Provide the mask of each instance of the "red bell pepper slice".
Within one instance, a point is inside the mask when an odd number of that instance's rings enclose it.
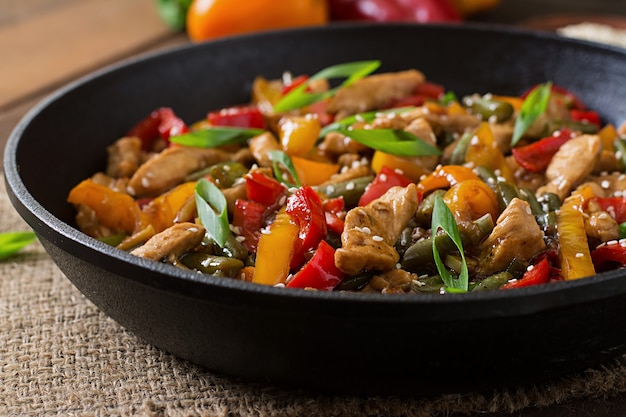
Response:
[[[245,176],[246,188],[248,199],[261,204],[269,208],[275,208],[280,204],[280,199],[286,192],[286,187],[273,178],[266,175],[259,171],[252,171]]]
[[[303,84],[309,80],[309,76],[307,75],[300,75],[292,79],[290,83],[285,85],[284,86],[281,92],[282,95],[285,95],[297,87]]]
[[[291,263],[291,269],[298,269],[305,261],[305,253],[317,247],[320,241],[326,237],[327,231],[327,227],[325,213],[321,199],[315,191],[309,185],[304,185],[298,189],[295,193],[288,197],[286,205],[286,212],[299,227],[299,235],[295,245]]]
[[[128,131],[127,136],[139,137],[142,142],[142,150],[149,151],[152,147],[155,141],[160,137],[167,141],[170,137],[182,134],[187,132],[188,128],[184,121],[177,116],[171,108],[163,107],[155,110],[148,116],[135,125]]]
[[[622,239],[619,241],[615,241],[603,244],[599,246],[591,252],[591,257],[597,272],[626,267],[626,239]]]
[[[343,197],[336,197],[328,200],[324,202],[323,206],[325,211],[325,217],[328,230],[330,230],[340,235],[343,231],[344,225],[344,220],[337,215],[345,209],[345,203]]]
[[[397,186],[405,187],[412,183],[412,180],[405,176],[386,166],[383,166],[380,171],[371,183],[366,188],[358,203],[359,206],[364,206],[383,195],[392,187]]]
[[[330,0],[328,3],[331,20],[361,20],[381,22],[404,21],[408,21],[421,23],[454,21],[457,22],[462,20],[461,16],[448,0]]]
[[[596,197],[590,200],[596,202],[600,206],[601,210],[609,213],[619,224],[626,222],[626,197],[608,197],[604,198],[600,197]]]
[[[557,98],[562,105],[569,109],[586,110],[586,106],[579,97],[567,89],[558,85],[552,84],[551,88],[551,92],[553,96],[560,97],[560,99]],[[535,85],[524,92],[521,96],[522,99],[525,99],[526,97],[537,85]]]
[[[574,137],[574,133],[569,129],[565,128],[555,132],[552,136],[544,138],[525,146],[514,148],[511,151],[517,163],[529,172],[540,172],[545,170],[550,163],[553,157],[562,145]]]
[[[335,250],[325,240],[321,240],[313,256],[293,277],[286,285],[288,288],[312,288],[331,291],[342,281],[345,276],[343,272],[336,267],[334,258]]]
[[[601,119],[599,113],[595,111],[588,110],[570,109],[570,115],[572,120],[585,123],[593,124],[599,127],[601,126]]]
[[[534,264],[532,268],[526,271],[521,279],[509,282],[500,287],[502,289],[506,289],[519,288],[542,284],[549,282],[552,274],[551,267],[547,257],[543,257],[538,263]]]
[[[251,253],[256,253],[261,232],[259,231],[265,226],[267,209],[264,205],[254,201],[239,199],[235,201],[232,224],[238,229],[238,234],[245,238],[242,242],[243,246]]]
[[[207,113],[207,120],[214,126],[219,126],[266,129],[265,119],[259,109],[255,106],[233,106],[216,111]]]

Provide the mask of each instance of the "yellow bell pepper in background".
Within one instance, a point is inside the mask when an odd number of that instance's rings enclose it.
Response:
[[[486,214],[489,213],[495,223],[499,215],[498,200],[492,189],[485,183],[481,180],[473,179],[469,179],[455,185],[444,194],[443,199],[446,204],[450,209],[457,221],[474,221]]]
[[[280,283],[284,283],[289,273],[291,257],[294,251],[294,245],[299,233],[299,227],[292,221],[290,216],[282,209],[277,215],[275,221],[269,226],[269,233],[262,234],[259,240],[254,274],[252,279],[254,283],[269,285],[275,285]]]
[[[496,142],[488,122],[482,122],[476,131],[474,137],[471,139],[466,154],[465,161],[474,163],[474,167],[482,166],[490,168],[511,183],[515,183],[513,172]]]
[[[561,266],[561,274],[565,280],[572,280],[590,276],[595,274],[595,270],[590,253],[583,214],[583,208],[588,200],[594,197],[593,190],[588,186],[583,186],[566,198],[561,208],[557,212],[557,225],[559,244],[559,258]]]
[[[615,144],[614,146],[615,141],[618,137],[618,134],[615,128],[612,124],[606,124],[598,133],[602,143],[603,151],[615,152]]]
[[[314,186],[321,184],[327,181],[335,174],[339,171],[339,165],[335,164],[312,160],[296,156],[292,156],[291,159],[299,179],[302,184],[306,184]]]
[[[391,169],[396,170],[400,170],[407,177],[416,182],[419,181],[422,176],[429,174],[429,171],[414,162],[415,158],[397,156],[376,150],[372,158],[371,165],[373,170],[377,173],[381,172],[382,167],[386,166]]]
[[[279,122],[278,126],[279,132],[279,138],[284,152],[291,156],[303,156],[310,152],[315,144],[320,134],[321,129],[321,125],[318,119],[314,117],[304,116],[284,116]]]

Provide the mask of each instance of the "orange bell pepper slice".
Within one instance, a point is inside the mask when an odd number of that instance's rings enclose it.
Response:
[[[614,152],[615,150],[614,142],[619,136],[615,128],[612,124],[606,124],[598,133],[602,142],[603,150]]]
[[[473,221],[489,213],[495,223],[499,215],[498,200],[492,189],[480,179],[470,179],[456,184],[444,194],[443,199],[446,204],[450,209],[456,219]]]
[[[70,191],[67,202],[77,205],[84,205],[89,207],[94,211],[97,218],[101,224],[114,230],[122,230],[129,234],[141,229],[144,222],[144,217],[138,204],[130,195],[117,191],[95,182],[91,179],[86,179],[81,182]]]
[[[482,166],[487,167],[497,172],[499,176],[505,178],[507,182],[515,183],[512,169],[509,165],[499,148],[488,123],[483,122],[476,131],[474,136],[469,143],[465,158],[466,162],[473,162],[475,167]]]
[[[292,156],[291,159],[299,179],[302,184],[306,184],[314,186],[321,184],[327,181],[335,174],[339,171],[339,165],[320,161],[315,161],[301,157],[296,156]]]
[[[590,199],[594,197],[593,190],[588,186],[583,186],[566,198],[561,208],[557,212],[557,225],[559,244],[559,259],[561,266],[561,274],[565,280],[572,280],[594,275],[596,273],[590,252],[585,226],[584,215],[584,208]]]
[[[277,215],[275,221],[271,224],[267,233],[263,233],[259,240],[256,259],[255,270],[252,282],[265,285],[276,285],[285,282],[290,270],[290,264],[294,249],[294,245],[298,237],[299,232],[299,228],[287,213],[282,209]]]
[[[430,192],[439,189],[446,189],[463,181],[470,180],[480,180],[477,174],[471,169],[467,167],[459,165],[445,165],[439,167],[433,172],[421,180],[417,185],[417,189],[425,195]]]

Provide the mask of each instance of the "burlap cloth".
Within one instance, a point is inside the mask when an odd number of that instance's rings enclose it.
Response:
[[[421,398],[396,398],[331,396],[297,390],[286,390],[216,374],[179,359],[148,344],[127,331],[102,313],[73,286],[53,263],[39,244],[35,243],[9,259],[0,262],[0,416],[88,415],[194,416],[425,416],[517,411],[526,407],[550,405],[569,400],[594,397],[605,398],[626,391],[626,360],[620,359],[580,375],[565,377],[555,382],[489,392]],[[9,203],[0,175],[0,232],[29,229]]]

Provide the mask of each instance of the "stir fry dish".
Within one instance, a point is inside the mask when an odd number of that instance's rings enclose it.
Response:
[[[626,122],[619,127],[605,122],[572,92],[549,81],[531,87],[517,97],[484,92],[461,96],[428,79],[417,69],[382,73],[378,60],[337,64],[310,75],[284,73],[280,79],[255,78],[249,103],[220,109],[209,109],[205,119],[189,123],[167,107],[157,108],[108,147],[106,168],[72,187],[67,200],[76,207],[76,223],[81,231],[131,254],[200,273],[273,286],[314,290],[415,294],[505,290],[581,278],[626,267]]]

